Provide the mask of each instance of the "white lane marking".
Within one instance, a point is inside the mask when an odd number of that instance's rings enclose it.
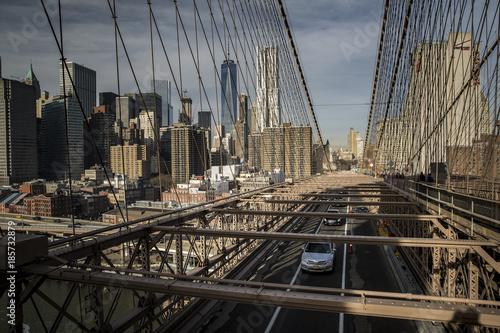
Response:
[[[281,307],[277,307],[267,327],[266,328],[265,333],[269,333],[271,330],[281,310]],[[292,280],[289,285],[294,285],[295,282],[301,269],[301,265],[299,263],[299,266]],[[316,235],[319,231],[321,227],[322,223],[322,221],[320,221],[319,225],[315,232]],[[289,291],[292,289],[288,288],[287,291]]]
[[[345,289],[345,279],[346,267],[347,247],[347,243],[344,243],[343,263],[342,274],[341,289]],[[340,313],[339,316],[339,327],[338,331],[339,333],[343,333],[344,331],[344,313]],[[347,235],[347,227],[348,223],[346,223],[345,226],[344,234]],[[351,235],[352,233],[352,221],[351,219],[347,219],[347,221],[351,220]],[[347,207],[347,212],[349,212],[349,204]],[[341,293],[341,296],[344,296],[344,293]],[[349,202],[349,197],[348,200]]]

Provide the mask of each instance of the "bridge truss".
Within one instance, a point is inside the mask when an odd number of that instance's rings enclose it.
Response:
[[[339,181],[338,175],[316,177],[293,184],[281,184],[221,201],[161,214],[50,242],[47,253],[43,254],[33,247],[36,243],[17,249],[31,254],[30,259],[18,268],[18,322],[22,324],[23,312],[37,313],[41,331],[54,332],[66,329],[86,331],[169,331],[192,326],[193,330],[211,315],[218,301],[229,301],[351,314],[443,322],[458,330],[490,331],[499,327],[498,279],[500,270],[498,262],[498,239],[465,232],[463,213],[452,220],[446,216],[444,205],[436,211],[421,201],[412,199],[412,195],[383,183],[368,184],[372,178],[365,176],[342,176],[343,187],[331,188],[332,180]],[[247,281],[246,277],[263,260],[263,256],[279,241],[306,241],[317,240],[339,243],[385,245],[397,246],[399,250],[410,262],[413,273],[425,291],[425,295],[297,286]],[[293,227],[301,218],[324,217],[331,215],[384,222],[397,237],[341,236],[301,234],[293,233]],[[337,193],[340,189],[348,191],[352,206],[368,204],[362,198],[369,200],[369,205],[378,207],[377,214],[329,214],[314,211],[323,196],[347,196]],[[492,226],[476,217],[476,223],[487,231]],[[55,288],[60,290],[58,301],[54,299]],[[128,253],[117,258],[117,249]],[[63,283],[54,285],[54,279]],[[332,204],[344,204],[332,200]],[[4,297],[7,288],[1,290]]]

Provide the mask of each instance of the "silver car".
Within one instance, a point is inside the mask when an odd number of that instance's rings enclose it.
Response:
[[[334,217],[324,217],[322,220],[323,224],[328,225],[326,226],[342,225],[346,223],[346,218]],[[331,206],[329,206],[326,212],[327,213],[332,214],[330,213],[336,214],[340,213],[340,211],[336,209],[331,208]]]
[[[333,271],[333,265],[335,257],[335,249],[330,243],[322,242],[309,242],[303,249],[302,257],[301,262],[301,269],[304,271],[321,271],[319,272],[328,271]]]

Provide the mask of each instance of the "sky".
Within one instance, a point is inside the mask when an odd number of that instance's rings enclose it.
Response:
[[[382,16],[383,1],[361,0],[357,1],[343,0],[284,0],[301,63],[324,141],[329,140],[334,148],[347,148],[347,135],[351,127],[365,137]],[[60,57],[55,40],[39,1],[21,0],[14,1],[0,0],[2,10],[0,14],[0,56],[2,60],[2,77],[9,79],[23,79],[28,71],[30,62],[43,90],[49,91],[51,96],[59,93],[59,80],[58,65]],[[64,49],[67,60],[77,62],[95,70],[97,74],[97,92],[109,91],[117,92],[116,66],[113,23],[107,2],[102,0],[62,0]],[[150,91],[150,80],[152,76],[148,11],[145,1],[117,1],[118,22],[141,90]],[[182,90],[187,90],[193,100],[193,108],[208,110],[209,99],[199,98],[198,80],[194,67],[188,65],[192,58],[185,44],[181,50],[181,65],[183,69]],[[167,49],[175,38],[175,19],[172,3],[153,1],[152,6]],[[138,91],[123,51],[119,52],[121,94]],[[155,75],[157,79],[171,79],[170,71],[157,37],[155,43]],[[192,16],[192,2],[187,1],[179,4],[188,31],[194,31]],[[57,0],[45,0],[51,20],[58,25]],[[206,50],[200,60],[200,68],[213,70],[211,59]],[[176,113],[180,106],[173,90],[172,104]],[[213,84],[206,82],[207,95],[214,95]],[[178,57],[171,57],[172,66],[177,68]],[[222,64],[222,54],[216,54],[216,61]],[[202,7],[203,2],[199,0],[201,16],[206,14]],[[201,76],[209,76],[214,75],[204,71]],[[216,104],[213,99],[210,106],[215,110]]]

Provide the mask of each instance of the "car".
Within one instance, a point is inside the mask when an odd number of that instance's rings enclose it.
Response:
[[[341,197],[336,197],[335,196],[334,201],[338,201],[342,202],[345,200]],[[347,202],[346,204],[338,204],[335,206],[342,207],[347,206]]]
[[[366,214],[370,213],[370,211],[367,207],[363,206],[358,206],[360,207],[357,207],[355,211],[357,212],[355,213],[362,214]]]
[[[81,226],[82,224],[83,223],[77,222],[73,224],[76,226]]]
[[[345,223],[346,223],[346,218],[334,217],[324,217],[322,221],[323,223],[324,224],[330,226],[337,225],[341,225]],[[326,213],[338,214],[340,211],[336,209],[331,208],[331,206],[327,209]]]
[[[76,224],[76,222],[74,226],[75,228],[80,228],[81,226]],[[72,228],[73,226],[72,224],[68,224],[67,226],[68,228]]]
[[[15,225],[18,226],[24,227],[27,226],[32,226],[30,224],[22,222],[19,222]]]
[[[329,201],[329,198],[327,197],[320,197],[319,200],[322,201]]]
[[[343,195],[348,195],[349,193],[345,191],[340,191],[336,194]],[[343,197],[339,197],[338,199],[337,197],[337,200],[342,201],[348,201],[348,198]],[[341,206],[344,207],[342,206],[347,206],[347,203],[343,205],[339,205]]]
[[[32,219],[35,220],[41,220],[41,217],[37,216],[33,216]]]
[[[61,222],[61,220],[59,219],[53,219],[53,222]]]
[[[333,265],[335,258],[335,253],[336,249],[332,244],[325,242],[309,242],[303,249],[301,261],[301,271],[316,272],[314,271],[323,272],[333,272]]]

